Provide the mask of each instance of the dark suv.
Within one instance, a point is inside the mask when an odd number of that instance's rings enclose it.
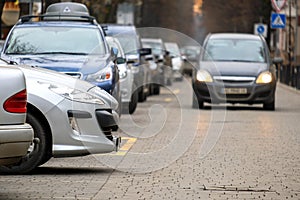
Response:
[[[20,64],[27,64],[45,68],[71,75],[71,76],[85,80],[94,84],[105,90],[116,98],[119,103],[119,108],[121,104],[121,99],[119,81],[119,74],[117,66],[114,61],[117,54],[114,50],[109,48],[105,39],[103,31],[101,27],[94,18],[90,16],[87,7],[83,4],[67,2],[69,3],[58,3],[50,5],[47,9],[45,14],[40,16],[24,16],[19,21],[12,29],[9,34],[4,45],[1,55],[2,58],[9,61],[14,61]],[[118,111],[120,113],[120,107]]]

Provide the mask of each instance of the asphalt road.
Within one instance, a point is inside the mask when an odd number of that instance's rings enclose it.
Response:
[[[228,105],[208,106],[203,110],[196,110],[191,108],[192,92],[189,78],[181,82],[175,82],[170,88],[163,88],[160,95],[148,97],[147,101],[139,104],[136,112],[132,115],[122,115],[120,123],[120,134],[123,138],[122,145],[119,152],[106,155],[93,155],[82,157],[52,159],[28,175],[0,175],[0,199],[80,199],[84,200],[91,199],[225,199],[300,199],[300,92],[279,84],[276,95],[276,111],[263,111],[261,105],[246,106],[242,105]]]

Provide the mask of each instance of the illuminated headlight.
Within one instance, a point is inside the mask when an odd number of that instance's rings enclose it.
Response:
[[[96,73],[88,75],[86,79],[86,81],[95,83],[96,82],[101,82],[106,81],[112,79],[112,69],[109,67],[107,67],[101,70]]]
[[[199,70],[198,72],[197,70],[197,75],[196,77],[199,82],[213,82],[213,80],[210,74],[205,70]]]
[[[264,84],[271,83],[273,79],[272,78],[272,74],[269,72],[262,72],[258,77],[256,81],[256,83],[260,84]]]
[[[84,103],[95,104],[104,105],[104,101],[91,94],[74,88],[71,88],[67,86],[60,86],[49,83],[45,83],[39,82],[41,84],[45,86],[50,90],[55,93],[63,97],[72,101],[74,101]]]

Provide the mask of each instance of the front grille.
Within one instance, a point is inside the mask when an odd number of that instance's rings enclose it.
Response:
[[[237,76],[215,76],[213,77],[216,82],[226,84],[250,84],[254,82],[255,81],[255,77],[251,77]]]

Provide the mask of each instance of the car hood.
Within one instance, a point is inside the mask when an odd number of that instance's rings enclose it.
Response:
[[[50,55],[4,55],[3,58],[8,61],[13,61],[19,64],[23,65],[27,65],[36,66],[44,68],[61,72],[79,72],[83,74],[83,75],[96,73],[100,70],[105,68],[111,61],[109,54],[103,55],[66,55],[52,54]]]
[[[204,69],[208,71],[212,76],[257,76],[262,72],[268,70],[269,65],[268,67],[267,63],[258,63],[238,62],[200,62],[200,69]]]
[[[29,83],[33,81],[34,81],[42,83],[48,83],[53,84],[59,86],[66,86],[70,88],[75,88],[82,91],[90,93],[105,101],[107,105],[109,105],[114,109],[119,106],[116,100],[108,93],[104,90],[88,82],[78,79],[77,79],[65,74],[56,72],[52,70],[49,70],[36,67],[24,66],[19,66],[19,67],[23,72],[25,76],[26,80],[31,80],[25,82]],[[27,88],[31,88],[33,87],[29,87]]]

